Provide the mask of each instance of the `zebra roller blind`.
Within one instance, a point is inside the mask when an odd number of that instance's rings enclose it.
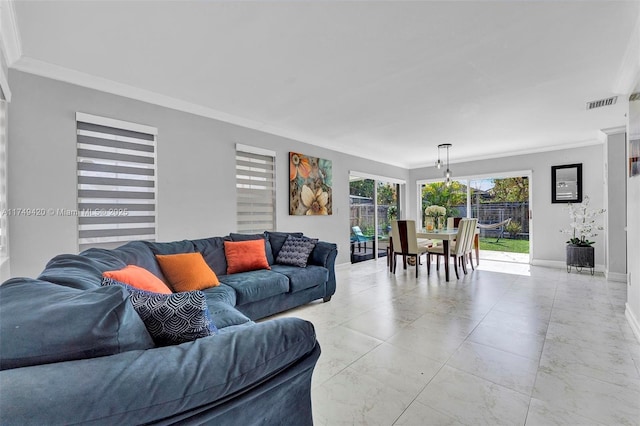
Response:
[[[133,240],[156,241],[156,139],[157,129],[132,123],[77,113],[77,175],[79,251],[92,247],[112,248]]]
[[[260,233],[266,230],[275,231],[275,153],[238,144],[236,148],[236,177],[237,199],[237,232],[242,233]]]

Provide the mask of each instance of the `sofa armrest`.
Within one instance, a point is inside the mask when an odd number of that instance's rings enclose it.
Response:
[[[100,424],[137,424],[157,421],[199,409],[215,410],[216,406],[248,393],[257,386],[277,377],[300,363],[306,363],[303,368],[312,370],[319,355],[313,324],[297,318],[281,318],[261,323],[226,334],[221,334],[174,346],[128,352],[110,356],[6,370],[0,372],[0,386],[11,391],[0,393],[0,411],[4,419],[12,419],[21,424],[57,424],[90,422]]]
[[[310,263],[314,265],[322,266],[328,269],[329,273],[329,277],[327,283],[327,288],[326,297],[329,297],[335,293],[336,287],[335,266],[335,262],[337,255],[337,244],[319,241],[312,252],[310,258]]]

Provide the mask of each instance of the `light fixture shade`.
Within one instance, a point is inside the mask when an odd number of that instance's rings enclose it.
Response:
[[[440,159],[440,151],[443,147],[447,150],[446,155],[446,171],[444,175],[446,179],[445,183],[448,187],[451,183],[451,172],[449,168],[449,150],[453,145],[449,143],[438,144],[438,160],[436,163],[436,168],[441,169],[444,163]]]

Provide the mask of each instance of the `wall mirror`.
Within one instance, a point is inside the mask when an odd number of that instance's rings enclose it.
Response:
[[[578,203],[582,202],[582,164],[572,164],[568,165],[552,166],[551,170],[552,192],[552,203]]]

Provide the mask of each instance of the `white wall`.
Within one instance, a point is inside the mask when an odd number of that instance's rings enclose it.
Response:
[[[532,196],[531,232],[530,237],[533,243],[532,264],[555,266],[563,266],[565,261],[565,249],[567,236],[559,231],[563,228],[568,228],[569,222],[565,204],[551,204],[551,166],[567,164],[582,163],[583,167],[582,187],[584,195],[588,195],[591,200],[590,206],[594,208],[604,208],[603,145],[595,140],[593,145],[555,151],[452,164],[451,169],[455,177],[483,175],[531,170],[532,174],[530,189]],[[409,194],[417,194],[416,180],[442,178],[442,172],[434,167],[415,169],[410,172],[409,187]],[[604,237],[600,235],[594,238],[596,242],[596,265],[599,270],[604,270]],[[410,214],[415,215],[417,211],[417,196],[410,196]],[[450,153],[455,162],[455,144]]]
[[[639,341],[640,339],[640,222],[640,174],[633,177],[628,177],[627,184],[627,252],[628,273],[627,293],[626,316],[634,330]],[[629,140],[634,139],[640,139],[640,101],[629,102],[629,111],[628,134]],[[640,86],[636,86],[636,92],[640,92]]]
[[[605,205],[610,206],[605,213],[604,221],[605,231],[605,275],[608,280],[626,282],[626,266],[627,262],[626,255],[627,236],[626,231],[626,194],[627,162],[625,145],[626,141],[626,126],[619,128],[605,130],[606,138],[604,146],[605,169],[606,173],[604,190],[605,194]]]
[[[0,42],[0,89],[2,92],[1,98],[7,101],[10,101],[10,96],[11,92],[8,83],[8,70],[6,57],[6,53],[4,47],[4,43]],[[8,246],[0,254],[0,283],[3,282],[10,277],[10,263],[8,255]],[[5,244],[8,245],[7,230],[8,221],[6,217],[0,219],[3,223],[4,228],[3,232],[5,236]],[[0,5],[0,16],[5,12],[4,5]],[[3,137],[7,137],[6,133]]]
[[[76,140],[75,115],[77,111],[158,127],[157,157],[158,179],[158,237],[162,241],[225,235],[236,230],[235,143],[267,148],[276,152],[277,170],[276,197],[278,230],[298,231],[339,245],[338,263],[349,263],[349,212],[348,181],[349,169],[404,180],[408,179],[408,170],[328,150],[323,148],[206,118],[17,71],[11,69],[9,76],[13,96],[9,114],[9,196],[8,203],[10,208],[76,208]],[[76,217],[13,217],[9,223],[11,272],[13,276],[35,276],[40,273],[49,259],[58,254],[77,252]],[[333,160],[333,215],[324,217],[288,216],[288,151],[294,151]]]

